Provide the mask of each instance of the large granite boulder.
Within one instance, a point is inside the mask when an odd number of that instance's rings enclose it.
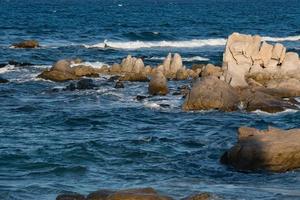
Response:
[[[282,44],[278,43],[272,45],[262,41],[261,36],[254,36],[234,33],[228,38],[223,57],[223,79],[228,83],[234,87],[246,87],[250,84],[246,81],[250,75],[254,81],[263,77],[268,77],[268,79],[264,78],[263,81],[264,81],[263,85],[267,84],[267,82],[272,80],[276,77],[278,79],[288,79],[296,76],[300,81],[300,63],[298,54],[295,52],[286,52],[286,48]]]
[[[169,91],[166,77],[164,76],[163,72],[158,70],[152,77],[149,83],[148,90],[149,94],[154,95],[166,95]]]
[[[239,102],[239,98],[238,94],[232,86],[214,76],[209,76],[197,81],[193,86],[190,92],[187,96],[185,101],[182,107],[185,110],[201,110],[216,109],[224,111],[232,111],[237,110]]]
[[[273,128],[269,128],[268,130],[261,131],[254,128],[241,127],[238,132],[238,142],[221,157],[221,163],[231,165],[235,168],[239,170],[264,170],[276,172],[283,172],[295,169],[300,168],[300,129],[282,130]]]

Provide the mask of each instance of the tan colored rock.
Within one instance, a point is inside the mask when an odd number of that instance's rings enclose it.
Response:
[[[145,70],[146,75],[151,75],[152,71],[152,67],[149,65],[146,66],[144,72]]]
[[[131,55],[129,55],[124,59],[122,60],[121,67],[121,71],[124,72],[131,72],[133,68],[134,61]]]
[[[287,52],[281,66],[281,70],[285,73],[294,73],[296,70],[299,74],[300,66],[299,55],[295,52]]]
[[[205,193],[207,192],[203,193],[202,193],[191,195],[187,197],[182,199],[183,200],[206,200],[215,199],[212,197],[214,196],[209,193]]]
[[[116,74],[120,73],[122,68],[120,64],[115,63],[111,66],[110,71],[111,74]]]
[[[167,80],[163,73],[159,70],[155,72],[157,73],[153,75],[149,83],[148,90],[149,94],[154,95],[166,95],[169,91],[167,83]]]
[[[99,75],[96,69],[90,66],[80,65],[76,66],[73,67],[73,68],[75,75],[76,76],[80,77],[85,76],[91,76],[95,77],[99,76]]]
[[[233,62],[229,62],[228,64],[223,66],[224,74],[225,82],[229,83],[231,86],[236,87],[247,87],[248,85],[246,81],[245,77],[248,73],[250,71],[251,65],[245,63],[241,65],[239,65]]]
[[[187,111],[190,110],[203,110],[216,109],[224,111],[232,111],[236,110],[239,102],[239,97],[236,91],[228,84],[214,76],[209,76],[197,81],[193,86],[190,92],[187,96],[182,108]]]
[[[278,61],[280,63],[281,63],[280,60],[281,58],[285,56],[285,53],[286,49],[282,44],[278,43],[276,43],[273,48],[272,55],[272,57],[271,58]]]
[[[189,75],[187,70],[183,69],[179,69],[176,74],[176,80],[184,80],[188,79]]]
[[[201,77],[211,76],[211,75],[219,77],[222,75],[223,71],[221,68],[221,67],[214,66],[213,64],[207,64],[202,70],[200,76],[201,74]]]
[[[134,64],[132,72],[135,73],[143,73],[144,71],[144,64],[143,60],[139,58],[139,59],[136,60]]]
[[[163,62],[164,71],[169,72],[171,68],[172,55],[173,54],[169,53]]]
[[[129,73],[125,73],[122,77],[119,78],[120,81],[124,81],[139,82],[148,82],[149,80],[146,74],[145,73],[145,72],[136,73],[130,72]]]
[[[106,200],[172,200],[172,198],[165,196],[161,195],[151,188],[143,188],[139,189],[135,189],[125,190],[118,191],[109,196],[108,197]]]
[[[188,76],[194,79],[199,77],[199,74],[201,74],[194,71],[195,70],[188,69],[187,70]]]
[[[263,66],[266,67],[267,67],[270,61],[272,56],[273,46],[267,43],[268,42],[263,42],[260,49],[259,54],[260,59],[263,61]]]
[[[272,80],[267,83],[266,87],[268,88],[280,90],[285,91],[285,96],[283,97],[296,97],[300,96],[300,81],[299,79],[291,78],[290,79]]]
[[[182,59],[180,55],[177,53],[175,53],[172,60],[170,68],[170,71],[172,74],[176,74],[177,71],[183,67]]]
[[[254,128],[241,127],[238,132],[238,142],[222,156],[221,161],[224,164],[231,165],[235,168],[239,170],[264,170],[276,172],[283,172],[295,169],[300,168],[300,129],[283,130],[274,128],[270,128],[267,130],[261,131]]]

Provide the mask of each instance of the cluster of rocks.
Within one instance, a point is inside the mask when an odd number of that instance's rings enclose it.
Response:
[[[67,194],[62,194],[57,196],[56,200],[172,200],[173,198],[161,194],[152,188],[140,188],[136,189],[131,189],[115,191],[111,190],[106,190],[104,189],[93,192],[86,196],[79,194],[75,193]],[[195,194],[185,198],[182,200],[208,200],[213,198],[212,194],[206,193],[198,193],[200,194]]]
[[[84,76],[91,77],[95,77],[99,76],[99,73],[101,73],[106,70],[105,67],[101,68],[94,68],[90,66],[83,65],[79,64],[82,62],[79,60],[61,60],[57,62],[51,67],[51,68],[44,71],[39,75],[38,74],[38,78],[43,78],[43,79],[55,81],[60,82],[71,80],[76,80]],[[76,65],[74,66],[71,65]]]
[[[261,131],[254,128],[245,127],[241,127],[238,132],[238,142],[221,157],[221,163],[231,165],[237,169],[242,170],[264,170],[276,172],[283,172],[295,169],[300,167],[300,129],[292,129],[287,131],[271,127],[267,130]]]
[[[248,111],[260,110],[273,113],[283,111],[288,108],[293,109],[298,109],[297,102],[292,99],[292,97],[300,96],[300,62],[298,54],[293,52],[286,52],[286,48],[281,44],[272,45],[262,41],[260,36],[243,35],[234,32],[228,39],[223,57],[223,64],[222,68],[208,65],[202,68],[200,76],[204,78],[195,82],[190,92],[183,105],[183,110],[189,110],[216,109],[224,111],[232,111],[241,109]]]

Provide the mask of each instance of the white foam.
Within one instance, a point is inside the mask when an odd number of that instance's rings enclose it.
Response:
[[[185,61],[189,62],[196,61],[209,61],[209,59],[204,57],[198,56],[195,56],[191,57],[183,57],[182,60]],[[163,60],[166,58],[164,57],[151,57],[150,60]]]
[[[84,62],[77,64],[72,64],[71,67],[77,66],[81,65],[88,66],[95,68],[100,68],[104,66],[105,65],[109,66],[105,63],[101,62],[96,61],[98,62]]]
[[[14,69],[14,65],[7,65],[4,67],[0,68],[0,74],[2,74],[10,71]]]
[[[269,36],[262,37],[262,40],[274,42],[287,41],[300,41],[300,35],[295,36],[281,37],[267,37]]]
[[[265,115],[276,115],[288,113],[294,113],[299,111],[300,110],[291,109],[287,109],[281,112],[274,113],[270,113],[260,110],[256,110],[251,113],[253,113]]]
[[[102,43],[100,43],[93,45],[84,45],[84,47],[89,48],[105,48],[107,47],[119,49],[129,49],[150,48],[164,48],[168,47],[177,48],[193,48],[207,46],[222,46],[226,44],[226,39],[219,38],[217,39],[195,39],[184,41],[155,41],[151,42],[147,41],[128,41],[124,42],[110,41],[106,40]]]
[[[156,103],[152,102],[145,102],[144,105],[145,107],[153,109],[157,109],[160,108],[160,105]]]

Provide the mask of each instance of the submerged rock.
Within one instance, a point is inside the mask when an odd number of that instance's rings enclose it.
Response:
[[[121,81],[117,81],[114,87],[115,88],[124,88],[124,83]]]
[[[295,169],[300,167],[300,129],[283,130],[274,128],[270,128],[267,130],[261,131],[254,128],[242,127],[238,131],[238,142],[221,157],[221,163],[231,165],[235,168],[239,170],[264,170],[276,172],[283,172]]]
[[[38,41],[34,40],[24,40],[24,41],[17,43],[13,44],[12,47],[17,48],[36,48],[40,46]]]
[[[209,76],[204,78],[203,80],[198,80],[193,86],[191,90],[187,96],[185,101],[183,105],[183,110],[201,110],[216,109],[224,111],[232,111],[237,110],[237,106],[239,102],[239,97],[237,92],[228,84],[223,81],[219,80],[218,78],[213,76]]]
[[[78,90],[82,90],[95,89],[93,88],[97,87],[94,83],[92,79],[82,79],[80,80],[76,83],[71,83],[67,86],[66,87],[64,90],[66,90],[73,91],[77,89]]]
[[[9,81],[8,80],[1,77],[0,78],[0,83],[8,83]]]
[[[157,71],[156,73],[151,79],[149,83],[148,90],[149,94],[154,95],[166,95],[169,91],[167,83],[167,80],[163,73],[161,71]]]
[[[62,194],[57,196],[56,200],[85,200],[85,196],[81,195],[82,194],[73,193],[71,194]]]

